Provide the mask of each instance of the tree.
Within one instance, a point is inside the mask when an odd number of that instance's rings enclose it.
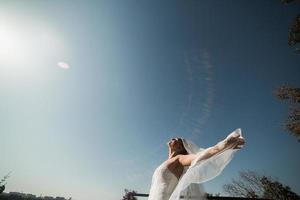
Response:
[[[7,182],[6,181],[9,177],[10,175],[10,171],[8,174],[3,177],[0,181],[0,194],[5,190],[5,186]]]
[[[299,107],[300,99],[300,88],[297,88],[289,86],[283,85],[278,90],[274,92],[274,95],[278,97],[281,100],[289,100],[292,105],[288,116],[284,124],[285,129],[293,135],[298,138],[299,143],[300,141],[300,105]],[[289,46],[293,47],[300,43],[300,14],[294,18],[291,28],[289,30],[288,42]],[[291,3],[292,2],[296,0],[281,0],[282,3],[287,4]],[[300,48],[296,48],[296,52],[300,53]]]
[[[290,187],[284,185],[277,181],[270,180],[270,179],[264,176],[263,176],[261,180],[262,183],[264,187],[264,193],[263,198],[273,199],[292,200],[299,200],[300,198],[297,194],[291,191]]]
[[[137,199],[134,195],[137,193],[133,190],[134,191],[128,191],[130,190],[125,189],[125,194],[122,199],[123,200],[137,200]]]
[[[3,191],[5,190],[5,185],[1,185],[0,188],[0,194],[4,192]]]
[[[261,180],[261,176],[257,173],[253,171],[243,171],[239,173],[239,180],[233,179],[232,178],[232,183],[226,184],[223,186],[223,190],[227,193],[235,197],[246,197],[255,198],[263,196],[264,191],[263,189],[263,185],[260,180]]]
[[[300,197],[289,188],[291,187],[285,186],[271,177],[261,175],[256,172],[248,170],[249,171],[243,171],[239,173],[239,180],[232,179],[232,183],[226,184],[223,186],[223,190],[230,195],[235,197],[258,198],[276,199],[285,200],[300,200]]]
[[[285,129],[291,133],[293,135],[298,138],[298,141],[300,141],[300,88],[291,87],[291,86],[284,85],[274,92],[274,95],[278,97],[280,100],[289,101],[290,105],[290,111],[288,117],[285,122],[284,125]]]
[[[297,44],[300,43],[300,15],[297,15],[294,19],[290,29],[289,30],[288,42],[289,46],[294,47],[296,47],[295,50],[298,53],[300,53],[300,48],[298,47],[297,49]],[[287,4],[288,4],[294,1],[295,0],[281,0],[282,3]]]
[[[300,42],[300,15],[297,15],[295,18],[291,27],[289,30],[288,44],[292,47],[296,46],[298,42],[299,44]],[[300,53],[300,49],[299,47],[295,49],[297,53]]]
[[[282,3],[287,4],[294,1],[295,0],[281,0]]]

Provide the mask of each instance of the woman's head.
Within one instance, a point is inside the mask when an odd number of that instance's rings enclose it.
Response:
[[[183,139],[181,138],[172,138],[168,143],[169,149],[172,151],[170,152],[175,152],[176,154],[180,154],[187,155],[188,153],[184,146],[183,141]]]

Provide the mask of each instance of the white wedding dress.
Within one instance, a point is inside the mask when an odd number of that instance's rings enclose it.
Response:
[[[149,197],[148,200],[167,200],[169,199],[178,183],[178,178],[167,168],[166,163],[167,162],[163,162],[155,171],[153,175],[152,184],[152,186],[149,193]]]
[[[152,182],[149,194],[148,200],[202,200],[206,199],[206,195],[204,190],[200,184],[212,179],[221,173],[227,164],[232,160],[233,156],[237,149],[228,149],[224,151],[205,160],[201,159],[207,149],[198,148],[195,144],[190,141],[183,139],[183,143],[185,148],[189,154],[195,154],[198,156],[196,158],[189,167],[185,167],[183,173],[179,179],[168,169],[166,165],[166,161],[161,164],[155,171],[152,178]],[[241,129],[237,129],[228,135],[237,134],[241,137]]]

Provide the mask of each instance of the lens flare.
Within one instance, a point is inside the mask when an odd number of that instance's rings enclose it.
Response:
[[[60,68],[65,69],[69,69],[70,67],[70,65],[68,63],[64,62],[58,62],[57,64]]]

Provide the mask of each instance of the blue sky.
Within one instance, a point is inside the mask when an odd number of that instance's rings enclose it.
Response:
[[[166,143],[173,135],[191,139],[200,146],[208,147],[216,143],[236,128],[241,128],[247,144],[235,157],[220,176],[205,185],[208,192],[222,193],[222,185],[238,175],[238,171],[246,169],[255,170],[276,177],[300,194],[298,180],[300,163],[298,157],[300,146],[295,138],[284,132],[282,125],[288,111],[288,105],[278,101],[271,93],[284,83],[299,87],[299,58],[287,44],[288,28],[300,9],[298,4],[283,5],[280,1],[135,1],[9,1],[1,0],[0,5],[0,39],[2,44],[0,48],[0,114],[1,158],[0,177],[12,171],[6,190],[46,195],[72,197],[76,199],[120,199],[126,187],[146,194],[149,189],[153,170],[168,157]],[[65,69],[58,66],[57,62],[66,62],[71,68]]]

